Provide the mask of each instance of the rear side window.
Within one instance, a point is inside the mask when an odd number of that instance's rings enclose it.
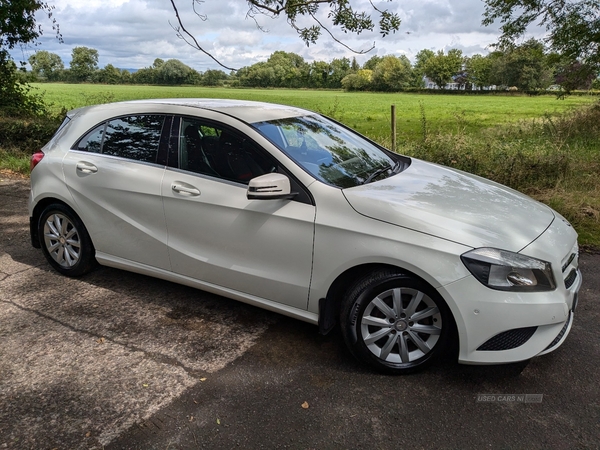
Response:
[[[139,161],[156,163],[160,142],[161,132],[166,116],[158,115],[135,115],[113,119],[102,124],[89,132],[74,147],[78,150],[105,154]]]

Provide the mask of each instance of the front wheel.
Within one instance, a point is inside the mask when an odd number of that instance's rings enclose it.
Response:
[[[54,204],[49,206],[42,212],[38,225],[38,233],[42,250],[46,258],[53,268],[64,275],[74,277],[83,275],[93,269],[96,264],[95,251],[87,230],[77,215],[68,207],[62,204]]]
[[[444,350],[451,335],[450,331],[453,323],[450,311],[438,293],[426,283],[419,279],[389,270],[383,270],[368,275],[357,281],[348,291],[341,313],[341,326],[344,339],[354,356],[378,370],[389,374],[405,374],[421,370],[435,360]]]

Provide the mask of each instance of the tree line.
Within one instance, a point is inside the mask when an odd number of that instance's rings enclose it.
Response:
[[[565,91],[598,87],[598,75],[593,68],[577,62],[569,62],[556,53],[547,52],[542,42],[532,39],[518,45],[507,45],[486,55],[464,56],[460,49],[452,49],[447,52],[424,49],[417,54],[414,65],[406,56],[373,56],[361,66],[355,59],[337,58],[330,61],[307,62],[302,56],[290,52],[276,51],[267,60],[227,73],[220,70],[198,71],[176,59],[155,59],[152,65],[133,72],[109,64],[102,68],[98,66],[98,50],[85,47],[74,47],[70,63],[67,69],[58,55],[47,51],[38,51],[29,57],[31,70],[24,75],[26,81],[75,82],[122,84],[191,85],[273,88],[313,88],[344,89],[350,91],[384,91],[391,92],[420,89],[433,86],[442,90],[450,85],[455,89],[476,90],[491,88],[519,90],[528,92],[544,90],[552,86],[559,86]]]

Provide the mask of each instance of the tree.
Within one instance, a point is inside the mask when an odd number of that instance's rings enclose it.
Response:
[[[425,75],[424,68],[426,63],[430,58],[435,56],[435,52],[429,49],[423,49],[417,53],[414,68],[415,72],[419,74],[421,77]]]
[[[555,82],[560,85],[567,94],[574,90],[587,90],[591,88],[592,84],[596,78],[595,72],[591,66],[582,64],[577,61],[572,63],[565,63],[558,65],[556,72]]]
[[[372,81],[374,89],[382,91],[399,91],[405,89],[410,85],[412,70],[412,66],[407,57],[403,55],[400,57],[389,55],[384,57],[376,66],[373,72]]]
[[[154,68],[150,67],[147,67],[140,69],[133,73],[130,78],[132,83],[137,84],[157,84],[156,76],[156,72],[157,72]]]
[[[160,84],[174,85],[189,84],[197,84],[200,80],[200,74],[192,68],[176,59],[170,59],[159,65],[156,71],[156,81]],[[155,60],[155,67],[156,65],[157,60]]]
[[[0,10],[0,81],[0,107],[15,110],[20,113],[43,113],[44,105],[40,98],[31,94],[27,85],[21,82],[17,72],[17,68],[9,53],[10,50],[19,45],[25,46],[35,41],[42,33],[41,27],[37,26],[35,16],[36,12],[44,12],[52,19],[52,7],[46,3],[38,0],[2,0]],[[58,26],[53,19],[52,28],[57,32],[57,38],[61,39]]]
[[[331,70],[330,64],[324,61],[314,61],[310,64],[308,80],[308,85],[313,88],[323,88],[327,87],[329,77]]]
[[[132,77],[132,75],[130,71],[126,69],[120,69],[120,73],[121,83],[124,84],[131,83]]]
[[[346,76],[341,82],[344,89],[350,91],[362,91],[370,89],[373,75],[373,71],[368,69],[361,69],[354,73]]]
[[[55,81],[59,79],[64,68],[64,65],[59,55],[44,50],[40,50],[30,56],[28,60],[32,68],[32,72],[38,77],[40,76],[49,81]]]
[[[376,67],[383,59],[383,57],[381,56],[374,55],[368,60],[364,63],[362,68],[364,69],[373,71]]]
[[[72,51],[72,58],[70,64],[70,73],[73,80],[81,82],[88,81],[98,69],[98,51],[95,49],[81,46],[83,47],[74,47]]]
[[[224,80],[228,79],[228,75],[224,72],[220,70],[208,70],[202,74],[202,79],[201,84],[207,86],[217,86],[222,85]]]
[[[274,68],[265,62],[260,62],[247,67],[244,67],[237,71],[237,77],[241,86],[252,87],[272,87],[276,85]]]
[[[353,72],[352,67],[351,61],[347,58],[334,58],[330,64],[330,73],[328,78],[327,87],[332,88],[342,88],[342,80],[348,75]]]
[[[292,52],[276,51],[267,59],[267,65],[272,68],[274,75],[274,87],[281,87],[296,88],[303,86],[308,75],[309,70],[309,66],[305,61],[303,57]]]
[[[546,28],[548,34],[546,40],[552,50],[561,55],[571,63],[579,62],[593,68],[597,74],[600,69],[600,2],[596,0],[574,0],[570,1],[540,0],[485,0],[484,18],[482,22],[486,26],[498,21],[502,24],[501,29],[500,46],[506,46],[525,34],[530,24],[536,24]]]
[[[165,61],[160,58],[155,58],[151,67],[151,68],[156,70],[160,69],[165,62]]]
[[[260,62],[248,67],[243,68],[236,72],[240,85],[251,87],[282,87],[295,88],[305,86],[309,79],[310,65],[306,62],[302,56],[290,52],[280,51],[276,51],[270,56],[266,62]]]
[[[113,64],[108,64],[102,69],[98,71],[96,77],[97,81],[101,83],[112,84],[117,84],[121,83],[122,79],[122,74],[120,70],[112,65]]]
[[[0,50],[11,49],[18,45],[26,45],[35,41],[42,33],[41,27],[36,25],[35,13],[42,10],[52,21],[52,28],[57,34],[57,38],[61,39],[58,25],[52,17],[52,13],[53,7],[44,2],[37,0],[12,0],[10,1],[2,0],[0,10]]]
[[[348,0],[247,0],[248,8],[247,16],[253,18],[261,30],[262,28],[258,23],[258,16],[264,16],[271,18],[285,17],[290,26],[294,29],[307,46],[315,44],[323,32],[331,37],[334,41],[356,53],[365,53],[374,48],[375,44],[366,50],[354,50],[337,38],[332,30],[336,28],[343,33],[348,33],[358,35],[365,31],[372,31],[377,27],[382,38],[398,30],[401,22],[399,15],[376,7],[373,2],[369,2],[371,10],[356,10]],[[191,32],[186,28],[181,19],[177,5],[178,0],[170,0],[176,17],[177,25],[172,25],[178,36],[189,45],[204,53],[223,67],[232,70],[236,70],[226,66],[219,61],[211,54],[203,48]],[[192,9],[201,20],[207,20],[207,16],[199,13],[197,8],[202,6],[204,0],[192,0]],[[320,14],[321,8],[328,8],[327,23],[322,20]],[[372,17],[373,13],[378,15],[377,25]]]
[[[494,84],[503,86],[508,88],[515,87],[523,91],[533,91],[547,88],[552,82],[552,72],[548,64],[543,43],[534,39],[530,39],[521,45],[515,46],[510,44],[501,52],[497,53],[491,57],[493,61],[490,73],[490,81]]]
[[[463,63],[462,51],[457,49],[450,49],[447,54],[444,54],[443,50],[438,51],[435,55],[427,58],[423,66],[424,74],[436,84],[441,90],[445,87],[447,83],[453,81],[453,77],[461,71]]]
[[[465,64],[468,82],[480,89],[491,85],[490,79],[492,64],[492,58],[476,54],[466,60]]]

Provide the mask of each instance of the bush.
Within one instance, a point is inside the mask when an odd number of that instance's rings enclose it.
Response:
[[[419,142],[405,147],[401,150],[412,156],[444,165],[485,177],[518,190],[526,191],[533,187],[540,189],[551,188],[555,186],[558,180],[562,179],[569,170],[570,166],[570,157],[567,152],[534,143],[530,140],[522,140],[516,139],[506,140],[487,132],[485,136],[481,136],[446,134],[430,134],[424,142]]]
[[[22,117],[18,118],[0,115],[0,140],[1,144],[4,149],[11,148],[26,152],[30,154],[40,149],[52,136],[62,121],[59,117],[32,117],[26,118]]]
[[[31,91],[31,87],[22,79],[24,74],[18,70],[14,62],[9,58],[6,51],[0,50],[0,91],[0,110],[5,114],[15,116],[21,116],[42,115],[46,112],[46,108],[42,98],[38,95]]]

